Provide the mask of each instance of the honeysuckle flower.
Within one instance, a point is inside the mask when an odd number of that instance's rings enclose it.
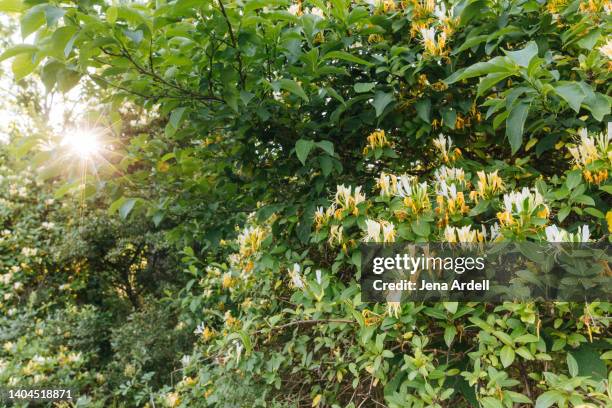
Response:
[[[526,186],[520,191],[516,191],[505,194],[503,198],[504,210],[497,213],[497,217],[502,227],[506,227],[514,225],[521,227],[532,217],[544,218],[548,218],[550,211],[543,198],[536,188],[532,192]]]
[[[191,362],[191,356],[189,355],[183,355],[183,357],[181,359],[181,363],[183,367],[187,367]]]
[[[421,35],[424,48],[427,54],[434,56],[444,55],[446,45],[447,33],[443,31],[437,34],[435,27],[429,27],[427,28],[421,28],[419,32]]]
[[[381,227],[380,223],[374,220],[369,219],[367,220],[366,221],[366,236],[364,237],[364,241],[369,242],[379,242],[380,240]]]
[[[466,183],[464,170],[460,168],[448,167],[444,165],[434,171],[434,176],[438,184],[444,181],[448,183],[453,183],[461,185],[465,185]]]
[[[590,238],[590,233],[588,225],[585,225],[578,227],[577,232],[572,234],[563,229],[561,229],[555,225],[552,225],[545,228],[546,240],[551,243],[568,242],[572,242],[576,243],[581,242],[589,242]]]
[[[477,174],[478,177],[477,188],[476,190],[470,193],[470,198],[477,202],[479,197],[487,199],[499,193],[503,192],[504,188],[503,181],[498,175],[498,170],[493,171],[495,172],[490,173],[486,173],[483,171],[478,171]]]
[[[178,393],[176,392],[171,392],[165,395],[165,402],[168,407],[172,408],[177,407],[180,403],[180,398]]]
[[[433,140],[433,144],[435,148],[439,150],[445,163],[449,163],[455,161],[459,155],[460,157],[461,151],[457,148],[453,148],[453,142],[450,136],[447,137],[440,133],[437,138]]]
[[[288,11],[290,14],[295,15],[297,16],[302,14],[300,3],[295,3],[297,4],[292,4],[288,9]]]
[[[458,227],[447,226],[444,231],[444,237],[447,242],[452,243],[471,243],[484,242],[486,237],[486,233],[481,229],[481,231],[473,230],[469,224],[468,226]]]
[[[579,129],[579,139],[575,145],[568,146],[568,150],[572,156],[574,161],[575,167],[582,170],[584,179],[589,183],[600,184],[608,179],[608,169],[612,164],[612,149],[610,149],[610,143],[612,136],[608,129],[607,134],[601,133],[596,136],[589,136],[586,129]],[[588,170],[586,166],[598,160],[606,162],[608,168],[603,168],[597,171]]]
[[[246,227],[239,235],[237,239],[240,246],[239,252],[242,257],[247,257],[253,254],[258,251],[264,238],[266,233],[264,229],[260,227],[254,227]]]
[[[321,285],[322,281],[322,273],[320,269],[317,269],[315,272],[316,280],[317,284]]]
[[[342,244],[343,238],[343,227],[340,225],[332,225],[330,228],[329,239],[328,237],[328,242],[330,246],[338,245]]]
[[[240,360],[243,348],[243,344],[235,340],[234,342],[236,358],[236,360],[237,364]]]
[[[293,268],[289,270],[289,273],[292,280],[293,286],[300,289],[304,288],[305,285],[303,280],[301,276],[301,268],[299,264],[295,263],[293,266]]]
[[[393,145],[387,138],[384,130],[377,130],[367,135],[367,144],[362,153],[366,154],[371,150],[379,148],[392,147]]]
[[[388,301],[387,304],[387,315],[395,317],[397,319],[399,319],[401,311],[401,303],[398,301]]]
[[[377,180],[377,186],[380,190],[380,195],[384,197],[385,196],[389,196],[397,193],[397,185],[398,181],[396,176],[392,174],[387,174],[384,172],[382,172]]]
[[[55,224],[52,222],[42,222],[41,225],[43,229],[50,230],[54,228]]]
[[[386,221],[381,221],[382,230],[383,236],[383,242],[387,243],[394,242],[395,242],[396,237],[396,233],[395,226],[393,223]]]
[[[322,19],[324,19],[325,18],[323,10],[320,10],[322,9],[315,7],[313,7],[309,9],[307,13],[318,17]]]
[[[606,43],[600,47],[599,48],[600,53],[609,59],[612,59],[612,39],[608,39]]]

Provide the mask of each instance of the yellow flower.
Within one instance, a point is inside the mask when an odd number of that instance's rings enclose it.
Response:
[[[180,403],[180,398],[177,392],[172,392],[167,394],[166,393],[165,401],[166,405],[171,408],[177,407]]]
[[[611,210],[606,213],[606,221],[608,225],[608,230],[611,234],[612,232],[612,210]]]

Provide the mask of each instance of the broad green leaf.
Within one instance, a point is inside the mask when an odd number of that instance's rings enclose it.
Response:
[[[363,93],[368,92],[374,88],[376,84],[375,82],[370,82],[366,83],[355,83],[354,88],[355,92],[359,93]]]
[[[323,140],[315,143],[319,147],[331,156],[335,155],[334,154],[334,146],[332,142],[325,140]]]
[[[281,88],[286,90],[302,98],[306,102],[310,101],[308,97],[300,85],[296,81],[289,79],[285,78],[278,81]]]
[[[513,362],[515,358],[515,354],[514,350],[511,346],[507,345],[506,345],[504,346],[503,346],[500,352],[500,360],[504,368],[506,368],[510,366]]]
[[[506,121],[506,135],[509,141],[513,155],[518,151],[522,143],[524,127],[529,111],[529,104],[522,102],[518,102],[510,111]]]
[[[493,397],[485,397],[481,400],[483,408],[504,408],[504,406],[500,400]]]
[[[417,101],[415,105],[415,108],[417,112],[417,116],[425,122],[427,123],[431,123],[430,117],[431,107],[431,100],[429,99],[423,99],[418,101]]]
[[[448,85],[449,85],[458,81],[497,72],[505,72],[513,74],[517,72],[516,67],[510,58],[506,57],[498,56],[486,62],[480,62],[462,70],[457,71],[446,79],[443,81]]]
[[[578,369],[578,364],[576,360],[572,355],[571,353],[567,353],[566,357],[566,361],[568,366],[569,373],[571,377],[575,377],[578,375],[579,367]]]
[[[20,21],[22,38],[26,38],[32,33],[38,30],[46,22],[44,9],[39,6],[35,6],[27,11],[22,17]]]
[[[451,325],[450,325],[445,328],[444,334],[444,338],[446,345],[450,348],[453,341],[457,333],[457,330],[455,326]]]
[[[375,94],[372,104],[374,107],[376,112],[376,116],[379,117],[384,111],[387,105],[394,100],[393,94],[380,91]]]
[[[25,77],[34,71],[37,66],[39,61],[37,57],[36,59],[32,53],[25,54],[23,53],[16,56],[13,61],[12,66],[12,71],[14,75],[16,80],[18,81]]]
[[[338,59],[359,64],[369,66],[373,64],[365,60],[347,52],[341,51],[333,51],[326,54],[323,58],[325,60],[334,59]]]
[[[560,398],[562,398],[562,394],[558,391],[553,390],[547,391],[542,394],[538,397],[536,401],[535,408],[547,408],[553,405]]]
[[[478,85],[478,89],[477,96],[482,96],[487,91],[501,81],[506,78],[512,75],[512,72],[497,72],[495,73],[489,73],[486,77],[482,78]]]
[[[563,84],[555,87],[555,91],[560,97],[564,99],[573,110],[578,113],[582,102],[586,96],[583,91],[581,87],[578,83],[572,82],[564,82]]]
[[[304,166],[309,153],[315,144],[312,140],[300,139],[296,143],[295,148],[297,157]]]
[[[118,15],[118,11],[117,7],[113,6],[111,6],[106,9],[106,16],[107,20],[110,24],[114,25],[117,19]]]
[[[516,64],[522,67],[527,68],[531,60],[537,55],[538,51],[538,47],[535,41],[529,41],[523,49],[516,51],[505,51],[506,55],[512,59]]]
[[[581,182],[582,178],[582,172],[579,170],[575,170],[568,173],[567,174],[567,178],[565,183],[568,189],[572,189],[576,187]]]
[[[23,2],[20,0],[0,0],[0,12],[18,12],[22,11],[23,7]]]
[[[134,198],[129,198],[131,199],[126,199],[121,205],[118,210],[120,216],[123,220],[127,219],[127,218],[133,209],[138,199]]]
[[[34,45],[28,44],[19,44],[4,51],[0,56],[0,62],[17,55],[25,53],[32,54],[37,51],[38,51],[38,47]]]

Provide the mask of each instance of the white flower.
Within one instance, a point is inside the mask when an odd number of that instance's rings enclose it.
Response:
[[[324,11],[319,8],[315,7],[313,7],[309,9],[308,14],[310,14],[318,17],[324,19],[325,17],[323,12]]]
[[[572,234],[563,229],[558,228],[556,225],[552,225],[545,228],[546,240],[551,243],[570,242],[576,243],[583,242],[589,242],[590,238],[590,233],[588,225],[584,225],[579,227],[576,233]]]
[[[552,225],[545,228],[545,232],[547,241],[552,243],[559,242],[563,242],[563,238],[562,233],[556,225]]]
[[[300,11],[300,5],[298,4],[294,4],[289,7],[288,12],[293,15],[298,15],[298,14]]]
[[[367,229],[366,232],[366,236],[364,237],[364,241],[367,242],[378,242],[380,239],[381,228],[381,224],[378,222],[374,220],[369,219],[367,220],[366,221],[366,225]]]
[[[194,331],[194,334],[199,335],[200,335],[204,332],[205,328],[205,326],[204,322],[200,322]]]
[[[318,269],[315,271],[316,279],[317,282],[320,286],[322,282],[322,273],[320,269]]]
[[[612,59],[612,39],[608,39],[606,43],[600,47],[599,48],[600,53],[605,56],[609,59]]]
[[[298,288],[302,289],[305,285],[300,273],[301,273],[301,268],[299,264],[295,263],[293,266],[293,269],[289,270],[289,273],[291,277],[293,285]]]
[[[395,237],[396,233],[394,224],[390,222],[381,222],[383,237],[383,242],[387,243],[395,241]]]
[[[413,191],[413,185],[416,180],[416,177],[404,174],[399,177],[397,188],[397,195],[403,198],[412,196]]]
[[[181,363],[183,367],[185,367],[189,365],[191,361],[191,356],[187,355],[183,355],[183,357],[181,359]]]
[[[43,229],[50,230],[54,228],[55,224],[52,222],[43,222],[41,225]]]

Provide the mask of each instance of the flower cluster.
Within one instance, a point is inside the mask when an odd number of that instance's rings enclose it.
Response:
[[[383,149],[389,147],[393,147],[393,142],[389,141],[386,135],[384,130],[376,130],[367,136],[367,144],[363,150],[363,154],[366,155],[371,151],[375,151],[377,149]]]
[[[612,136],[609,132],[607,134],[601,133],[595,136],[589,136],[586,129],[579,130],[579,138],[576,144],[568,147],[569,152],[573,158],[576,167],[582,171],[585,180],[590,183],[597,184],[601,184],[607,180],[609,176],[609,170],[612,166],[612,147],[609,142]]]

